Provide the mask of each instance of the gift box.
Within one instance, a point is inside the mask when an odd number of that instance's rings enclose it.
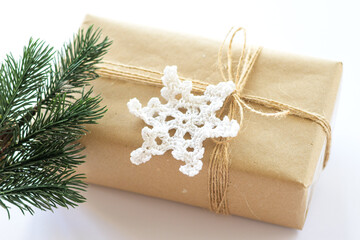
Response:
[[[217,66],[218,50],[221,43],[216,41],[138,26],[120,23],[88,15],[81,27],[86,28],[92,25],[102,28],[102,34],[110,37],[113,43],[109,52],[104,58],[104,63],[112,66],[113,71],[103,75],[92,83],[95,94],[101,94],[103,99],[102,103],[109,110],[97,125],[88,126],[89,133],[81,139],[81,144],[87,148],[85,162],[78,171],[86,174],[88,182],[205,208],[211,208],[209,160],[216,144],[212,139],[205,140],[202,170],[197,175],[190,177],[179,172],[179,168],[184,163],[180,161],[176,161],[168,150],[164,155],[152,156],[152,160],[140,165],[133,165],[130,160],[131,152],[140,147],[143,142],[141,132],[145,125],[143,121],[130,113],[127,106],[129,100],[136,97],[142,104],[146,104],[153,96],[162,99],[160,95],[161,86],[133,81],[131,76],[137,75],[116,74],[116,69],[122,66],[127,66],[127,71],[132,71],[133,67],[161,73],[167,65],[176,65],[180,76],[186,79],[197,79],[210,84],[216,84],[224,80]],[[237,136],[229,141],[229,157],[230,161],[225,195],[228,213],[262,221],[299,229],[303,227],[309,206],[313,186],[323,167],[323,158],[326,141],[326,131],[315,121],[291,115],[281,118],[265,117],[244,109],[243,125]],[[330,120],[333,112],[342,71],[342,63],[278,52],[264,48],[259,54],[252,68],[242,94],[256,96],[276,101],[321,115]],[[241,48],[233,48],[234,60],[241,54]],[[267,111],[266,106],[257,106],[257,109]]]

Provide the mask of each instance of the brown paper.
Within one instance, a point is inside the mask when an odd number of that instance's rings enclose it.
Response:
[[[313,182],[315,173],[325,141],[323,130],[316,123],[294,117],[287,117],[283,119],[265,118],[245,111],[245,120],[243,129],[231,143],[231,151],[230,184],[228,192],[228,202],[230,213],[258,220],[301,229],[304,223],[308,207],[309,189]],[[149,162],[137,166],[132,164],[129,159],[130,153],[142,145],[141,130],[144,126],[143,121],[129,113],[126,103],[132,98],[137,97],[144,106],[151,97],[160,97],[160,88],[114,78],[100,78],[93,82],[94,92],[103,96],[102,104],[107,106],[108,111],[98,125],[88,126],[90,132],[81,141],[85,147],[86,161],[78,171],[86,173],[88,182],[184,203],[205,208],[209,208],[208,191],[208,162],[214,143],[210,140],[205,141],[204,167],[196,177],[189,177],[178,171],[182,162],[174,160],[169,152],[162,156],[153,156]],[[114,41],[110,51],[104,59],[116,63],[122,63],[162,71],[166,65],[177,65],[180,76],[186,77],[212,83],[216,83],[222,80],[217,67],[217,53],[220,43],[212,40],[166,32],[138,26],[117,23],[92,16],[87,16],[82,27],[93,25],[102,28],[103,34],[108,36]],[[256,62],[245,89],[245,93],[275,100],[324,115],[327,119],[331,118],[342,70],[342,63],[287,54],[264,49]]]

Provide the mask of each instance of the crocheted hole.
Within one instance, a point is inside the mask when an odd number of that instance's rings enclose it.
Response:
[[[153,119],[154,118],[159,116],[159,114],[156,110],[153,115]]]
[[[176,129],[170,129],[168,132],[170,137],[173,137],[175,135],[176,131]]]
[[[207,103],[205,104],[210,105],[211,103],[211,101],[207,101]]]
[[[187,110],[186,108],[182,107],[178,108],[178,110],[184,114],[186,114]]]
[[[184,136],[182,137],[186,140],[190,140],[191,138],[191,136],[189,132],[186,132]]]
[[[168,116],[167,116],[165,120],[166,122],[169,121],[176,119],[172,116],[170,115]]]
[[[188,123],[187,122],[187,120],[185,119],[181,122],[184,124]]]
[[[189,152],[193,152],[194,150],[194,148],[190,147],[189,146],[186,150]]]
[[[176,95],[175,94],[175,99],[180,100],[182,98],[182,94],[181,93]]]
[[[200,112],[200,108],[198,107],[194,107],[194,112],[197,114],[201,113]]]
[[[202,123],[195,123],[195,126],[199,127],[197,128],[201,128],[205,125]]]
[[[162,143],[162,141],[158,136],[155,140],[157,144],[157,145],[161,145]]]

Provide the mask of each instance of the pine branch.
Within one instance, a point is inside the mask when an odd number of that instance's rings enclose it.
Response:
[[[85,91],[85,86],[98,77],[96,73],[96,66],[101,60],[111,43],[107,37],[101,40],[101,32],[90,27],[87,31],[82,30],[54,57],[53,50],[42,42],[30,40],[29,46],[24,48],[23,56],[17,63],[12,55],[8,55],[0,69],[0,177],[0,205],[7,211],[10,218],[9,204],[16,206],[23,212],[34,213],[33,207],[43,210],[51,210],[57,206],[66,207],[73,207],[86,200],[80,193],[87,187],[83,181],[84,175],[76,174],[75,168],[83,162],[82,148],[77,142],[86,132],[85,124],[93,124],[105,114],[106,108],[100,107],[101,97],[93,95],[92,89]]]
[[[68,93],[66,98],[74,98],[73,93],[79,93],[78,87],[82,87],[98,77],[96,64],[100,63],[101,57],[106,53],[102,50],[108,48],[111,42],[107,41],[104,41],[96,45],[102,35],[99,30],[93,31],[92,25],[85,34],[84,30],[80,30],[79,34],[75,36],[73,41],[65,45],[58,55],[54,67],[53,74],[51,75],[52,81],[49,81],[48,91],[44,99],[45,104],[54,97],[58,92]]]
[[[35,169],[8,174],[4,174],[0,186],[1,191],[0,206],[4,207],[10,217],[9,207],[3,202],[5,201],[18,207],[24,215],[26,210],[32,214],[35,213],[31,206],[44,210],[51,210],[57,206],[66,207],[70,206],[73,207],[85,201],[85,198],[77,191],[83,191],[86,185],[83,183],[84,176],[80,174],[75,174],[75,171],[70,169],[62,169],[53,167],[52,169],[47,168],[43,169]]]
[[[45,43],[37,40],[30,39],[28,46],[24,47],[23,54],[19,61],[16,61],[13,56],[9,53],[0,68],[0,133],[0,147],[4,146],[9,143],[10,140],[15,139],[12,133],[15,135],[19,132],[16,122],[19,118],[27,113],[27,109],[35,104],[36,104],[37,89],[41,87],[45,79],[50,68],[50,64],[49,63],[53,55],[52,47],[45,46]]]
[[[36,103],[36,92],[42,85],[48,74],[51,65],[49,63],[53,55],[53,50],[49,46],[45,46],[45,43],[37,40],[30,39],[28,46],[23,49],[23,57],[17,62],[11,54],[8,55],[1,67],[0,76],[1,79],[0,84],[0,125],[2,126],[7,119],[16,120],[18,116],[25,112],[28,107]]]

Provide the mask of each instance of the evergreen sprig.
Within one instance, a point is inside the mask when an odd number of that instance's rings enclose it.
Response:
[[[76,173],[75,168],[83,162],[82,148],[77,142],[86,132],[85,124],[94,124],[102,117],[106,109],[100,106],[101,96],[93,96],[93,90],[86,88],[90,81],[98,78],[97,67],[111,43],[107,37],[101,39],[101,32],[90,27],[86,30],[80,30],[69,43],[65,44],[61,51],[56,52],[42,41],[30,39],[28,46],[24,47],[22,55],[17,62],[11,54],[7,55],[0,68],[0,206],[4,208],[10,217],[9,204],[18,207],[24,215],[26,211],[34,214],[34,207],[43,210],[51,210],[59,206],[64,207],[73,207],[86,200],[80,193],[86,189],[83,174]]]

